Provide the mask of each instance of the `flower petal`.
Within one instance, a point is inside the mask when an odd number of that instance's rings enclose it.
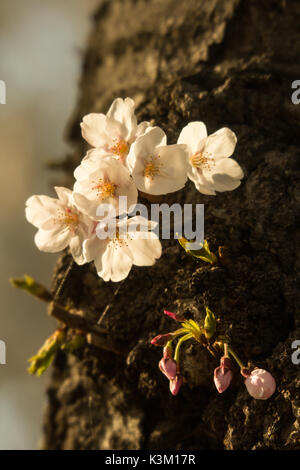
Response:
[[[206,139],[203,151],[208,153],[212,155],[215,160],[221,159],[229,157],[233,154],[236,144],[237,140],[235,133],[228,128],[222,128],[213,134],[209,135]]]
[[[92,113],[84,116],[83,120],[80,125],[82,130],[82,136],[91,146],[96,147],[102,147],[106,146],[110,142],[105,132],[106,120],[106,116],[103,114]]]
[[[177,142],[179,144],[186,144],[189,149],[189,154],[192,155],[199,150],[199,142],[207,137],[207,132],[206,127],[204,123],[199,121],[194,121],[196,122],[191,122],[186,126],[182,129]]]
[[[187,170],[188,162],[186,145],[180,145],[177,144],[173,145],[157,147],[155,150],[155,155],[159,170],[155,175],[149,177],[144,175],[145,164],[140,172],[133,170],[132,175],[138,189],[146,193],[156,195],[166,194],[177,191],[183,187],[187,180]]]
[[[144,167],[144,161],[153,155],[154,151],[157,146],[166,145],[166,135],[162,129],[158,127],[153,127],[146,130],[146,133],[138,138],[135,143],[131,147],[130,152],[127,158],[127,164],[130,171],[133,172],[133,171],[138,172],[143,171]]]
[[[84,257],[83,253],[82,242],[79,236],[80,235],[76,235],[71,238],[69,245],[71,253],[76,263],[79,265],[86,263],[85,257]]]
[[[117,137],[125,139],[127,142],[134,138],[137,130],[137,122],[136,117],[134,112],[135,104],[131,98],[127,98],[124,100],[121,98],[116,98],[113,102],[107,114],[106,131],[109,135],[113,134]]]
[[[66,206],[70,206],[72,203],[72,192],[70,189],[63,187],[59,187],[55,186],[54,188],[57,194],[58,198],[62,204]]]
[[[109,240],[101,240],[95,235],[89,239],[85,240],[83,243],[83,250],[84,258],[85,258],[87,262],[93,261],[98,258],[102,256],[109,242]]]
[[[162,251],[161,243],[157,237],[154,233],[149,232],[146,240],[145,238],[145,234],[140,233],[133,239],[127,242],[130,249],[133,255],[133,264],[139,266],[152,266],[161,255]]]
[[[136,135],[135,137],[137,138],[145,134],[146,130],[151,128],[152,129],[154,127],[151,127],[149,122],[145,121],[142,121],[137,127]]]
[[[49,219],[55,217],[58,210],[63,206],[57,199],[53,198],[43,195],[34,195],[27,199],[26,204],[25,214],[28,221],[38,228],[41,228]]]
[[[213,172],[211,176],[211,179],[214,189],[221,192],[234,190],[239,186],[244,175],[242,170],[238,163],[234,160],[230,158],[226,158],[219,161],[215,167]],[[204,169],[203,174],[206,175],[206,171]]]
[[[216,193],[212,184],[210,180],[209,182],[203,175],[201,171],[197,171],[197,169],[193,169],[193,170],[188,172],[188,176],[190,180],[194,183],[197,190],[201,193],[207,195],[215,195]]]
[[[61,251],[66,248],[69,244],[72,235],[67,227],[62,229],[58,228],[54,230],[44,230],[40,229],[35,236],[35,243],[39,250],[51,253],[55,253]]]
[[[130,272],[133,262],[130,252],[124,245],[116,243],[110,242],[107,246],[102,256],[98,256],[95,260],[95,264],[97,271],[98,275],[105,281],[109,281],[118,282],[126,278]]]

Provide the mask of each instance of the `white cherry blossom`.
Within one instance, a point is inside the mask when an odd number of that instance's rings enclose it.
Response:
[[[121,207],[119,207],[119,196],[127,196],[127,203],[128,207],[137,203],[137,190],[128,170],[128,169],[112,156],[108,155],[99,159],[90,158],[85,160],[75,169],[74,174],[76,180],[73,190],[73,199],[76,206],[82,211],[94,219],[102,219],[97,214],[97,210],[100,205],[104,203],[111,206],[115,211],[115,215],[119,215],[121,211]],[[95,149],[94,153],[98,152]]]
[[[198,191],[204,194],[211,195],[215,195],[217,190],[221,192],[234,190],[239,186],[244,175],[242,169],[236,161],[229,157],[233,154],[237,140],[236,135],[228,128],[223,128],[208,136],[205,124],[202,122],[192,122],[182,129],[178,140],[178,144],[187,144],[189,155],[188,178],[193,181]]]
[[[82,135],[87,142],[93,147],[102,150],[103,154],[112,154],[126,165],[126,158],[129,152],[131,144],[141,135],[143,135],[146,130],[150,125],[149,122],[144,121],[137,125],[137,120],[134,112],[135,104],[131,98],[122,99],[117,97],[113,102],[106,115],[103,114],[93,113],[86,115],[81,123]],[[97,156],[101,156],[100,152]]]
[[[133,145],[127,159],[127,164],[136,185],[139,190],[145,193],[156,195],[166,194],[177,191],[183,187],[187,180],[187,164],[188,158],[187,153],[187,149],[185,145],[166,145],[166,135],[158,126],[147,130],[145,134],[137,139]]]
[[[26,207],[25,212],[27,220],[39,229],[35,236],[35,242],[38,248],[42,251],[54,253],[62,250],[69,246],[74,259],[80,265],[86,262],[83,255],[82,247],[83,241],[91,235],[95,227],[95,222],[78,210],[72,203],[72,191],[63,187],[54,187],[59,198],[57,199],[43,195],[32,195],[26,202]]]
[[[96,234],[92,237],[84,242],[84,252],[85,256],[88,261],[94,261],[98,275],[105,281],[110,281],[119,282],[127,277],[133,265],[140,266],[152,266],[161,255],[161,244],[156,234],[148,230],[153,228],[155,223],[148,220],[141,216],[136,216],[131,218],[115,219],[115,224],[116,228],[113,236],[101,240],[97,235],[99,232],[96,228]],[[105,225],[102,221],[99,225]]]

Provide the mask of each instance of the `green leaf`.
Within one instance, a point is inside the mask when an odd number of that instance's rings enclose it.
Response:
[[[61,347],[62,350],[67,350],[71,352],[73,352],[78,349],[84,346],[85,342],[85,336],[81,335],[74,335],[71,339],[71,340],[63,344]]]
[[[47,368],[51,365],[56,353],[60,348],[63,342],[65,335],[64,331],[58,329],[47,339],[43,345],[39,350],[35,356],[31,357],[28,361],[31,363],[28,369],[28,371],[30,374],[39,376],[43,374]]]
[[[202,260],[208,263],[212,264],[216,264],[218,261],[218,259],[215,254],[210,251],[209,246],[207,240],[204,240],[204,243],[202,244],[199,243],[199,249],[195,250],[196,249],[191,249],[192,245],[195,246],[195,242],[188,241],[188,240],[183,237],[182,237],[178,239],[178,240],[180,244],[185,250],[188,254],[194,257]]]
[[[216,330],[216,321],[214,313],[207,307],[206,308],[206,315],[204,323],[204,329],[206,338],[209,339],[213,336]]]

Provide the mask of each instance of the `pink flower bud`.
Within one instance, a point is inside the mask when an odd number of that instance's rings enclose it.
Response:
[[[164,314],[170,317],[174,320],[180,322],[184,322],[185,320],[185,319],[182,315],[167,311],[168,310],[164,310]]]
[[[232,380],[233,375],[231,370],[232,364],[230,358],[223,356],[220,361],[220,366],[218,367],[214,370],[214,382],[217,389],[219,393],[223,393],[228,387],[230,384]]]
[[[172,339],[172,335],[170,333],[166,333],[168,334],[159,335],[155,337],[151,340],[151,344],[157,346],[162,346],[162,347],[166,345],[168,341],[169,341]]]
[[[177,365],[175,361],[171,358],[167,357],[168,358],[163,357],[160,361],[159,363],[159,367],[163,374],[170,380],[175,378],[177,370]]]
[[[262,369],[257,368],[252,371],[250,375],[246,378],[245,383],[248,392],[253,398],[258,399],[265,400],[269,398],[275,392],[276,388],[276,384],[275,380],[271,374],[267,371]]]
[[[176,374],[175,378],[170,380],[169,386],[170,384],[170,389],[171,393],[175,396],[177,395],[179,391],[183,381],[181,374],[177,373],[179,374]]]

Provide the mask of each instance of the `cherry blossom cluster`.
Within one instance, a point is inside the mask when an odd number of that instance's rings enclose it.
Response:
[[[276,389],[276,385],[275,380],[269,372],[263,369],[256,368],[251,371],[245,367],[237,355],[228,343],[228,339],[224,337],[216,335],[216,321],[213,313],[207,307],[204,325],[201,325],[193,320],[189,320],[178,314],[165,310],[164,313],[176,321],[181,323],[181,327],[175,331],[157,336],[151,340],[151,344],[163,347],[163,356],[159,362],[159,367],[162,373],[168,378],[170,391],[173,395],[177,395],[183,382],[183,378],[180,368],[180,359],[179,352],[182,345],[187,340],[194,339],[203,346],[215,357],[222,350],[223,354],[220,359],[220,365],[215,368],[213,378],[216,388],[219,393],[223,393],[229,386],[233,377],[233,365],[230,355],[235,360],[240,368],[240,373],[245,379],[245,385],[249,394],[256,399],[265,400],[271,397]],[[174,354],[173,353],[173,342],[178,339]]]
[[[177,144],[167,145],[167,137],[162,129],[147,122],[137,123],[134,101],[129,98],[123,99],[117,98],[113,102],[106,115],[93,113],[85,116],[81,124],[82,136],[92,146],[74,172],[75,182],[72,190],[62,187],[55,187],[57,199],[42,195],[35,195],[26,200],[26,219],[39,229],[35,236],[35,243],[40,250],[47,252],[57,252],[69,247],[75,262],[80,265],[89,262],[94,261],[98,275],[106,281],[120,281],[127,277],[133,265],[140,266],[151,266],[161,255],[161,244],[157,236],[152,231],[153,223],[140,216],[129,217],[132,208],[137,204],[138,192],[153,195],[161,195],[174,192],[183,188],[188,178],[192,180],[199,191],[204,194],[215,195],[217,191],[229,191],[238,187],[243,176],[243,172],[237,162],[231,158],[237,141],[235,134],[229,128],[223,128],[208,137],[204,122],[191,122],[181,131]],[[100,209],[104,205],[109,205],[113,210],[113,215],[116,219],[116,229],[113,237],[102,239],[97,235],[97,226],[108,223]],[[126,197],[129,208],[125,213],[119,200]]]

